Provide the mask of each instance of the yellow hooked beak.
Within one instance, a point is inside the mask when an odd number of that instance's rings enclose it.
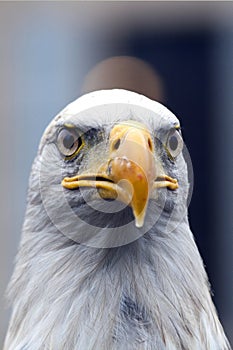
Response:
[[[101,197],[107,199],[117,199],[131,206],[135,219],[135,223],[137,227],[143,227],[148,202],[151,194],[154,189],[164,187],[174,190],[178,188],[177,180],[163,174],[162,169],[158,161],[155,160],[154,153],[154,145],[150,133],[143,124],[133,121],[129,121],[114,126],[110,134],[109,159],[101,168],[97,174],[82,174],[72,177],[67,177],[62,180],[62,186],[68,189],[76,189],[82,187],[94,187],[98,189]]]

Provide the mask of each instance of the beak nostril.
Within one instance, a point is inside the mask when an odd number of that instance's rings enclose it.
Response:
[[[151,152],[152,150],[152,142],[150,138],[148,138],[148,145]]]
[[[120,139],[117,139],[113,146],[113,149],[116,150],[119,148],[121,141]]]

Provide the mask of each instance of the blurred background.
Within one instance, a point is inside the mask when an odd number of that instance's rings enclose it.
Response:
[[[1,173],[0,190],[1,197],[0,212],[0,348],[3,341],[9,317],[9,311],[4,300],[4,292],[13,269],[13,263],[19,241],[26,203],[27,184],[32,162],[36,154],[39,141],[44,129],[52,118],[64,107],[83,93],[100,88],[122,87],[141,92],[151,98],[159,100],[175,113],[181,121],[184,138],[192,159],[194,170],[194,191],[190,207],[191,226],[208,272],[213,292],[213,298],[229,339],[233,342],[233,190],[232,182],[233,162],[233,2],[100,2],[93,2],[0,2],[0,169]]]

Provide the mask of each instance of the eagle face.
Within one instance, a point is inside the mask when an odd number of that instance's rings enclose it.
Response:
[[[168,225],[167,230],[171,230],[185,216],[187,202],[188,184],[186,164],[183,157],[182,152],[184,146],[178,119],[162,105],[137,94],[123,90],[96,91],[82,97],[62,111],[52,122],[47,129],[42,139],[39,152],[40,176],[40,190],[44,206],[48,215],[59,230],[75,241],[95,247],[114,247],[124,245],[136,240],[147,232],[154,226]]]

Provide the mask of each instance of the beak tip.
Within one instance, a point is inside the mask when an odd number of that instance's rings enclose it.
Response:
[[[135,215],[135,226],[138,228],[142,228],[144,224],[145,216],[145,210],[142,214],[141,212],[141,215]]]
[[[142,228],[144,223],[145,222],[139,222],[136,220],[135,222],[135,226],[138,228]]]

